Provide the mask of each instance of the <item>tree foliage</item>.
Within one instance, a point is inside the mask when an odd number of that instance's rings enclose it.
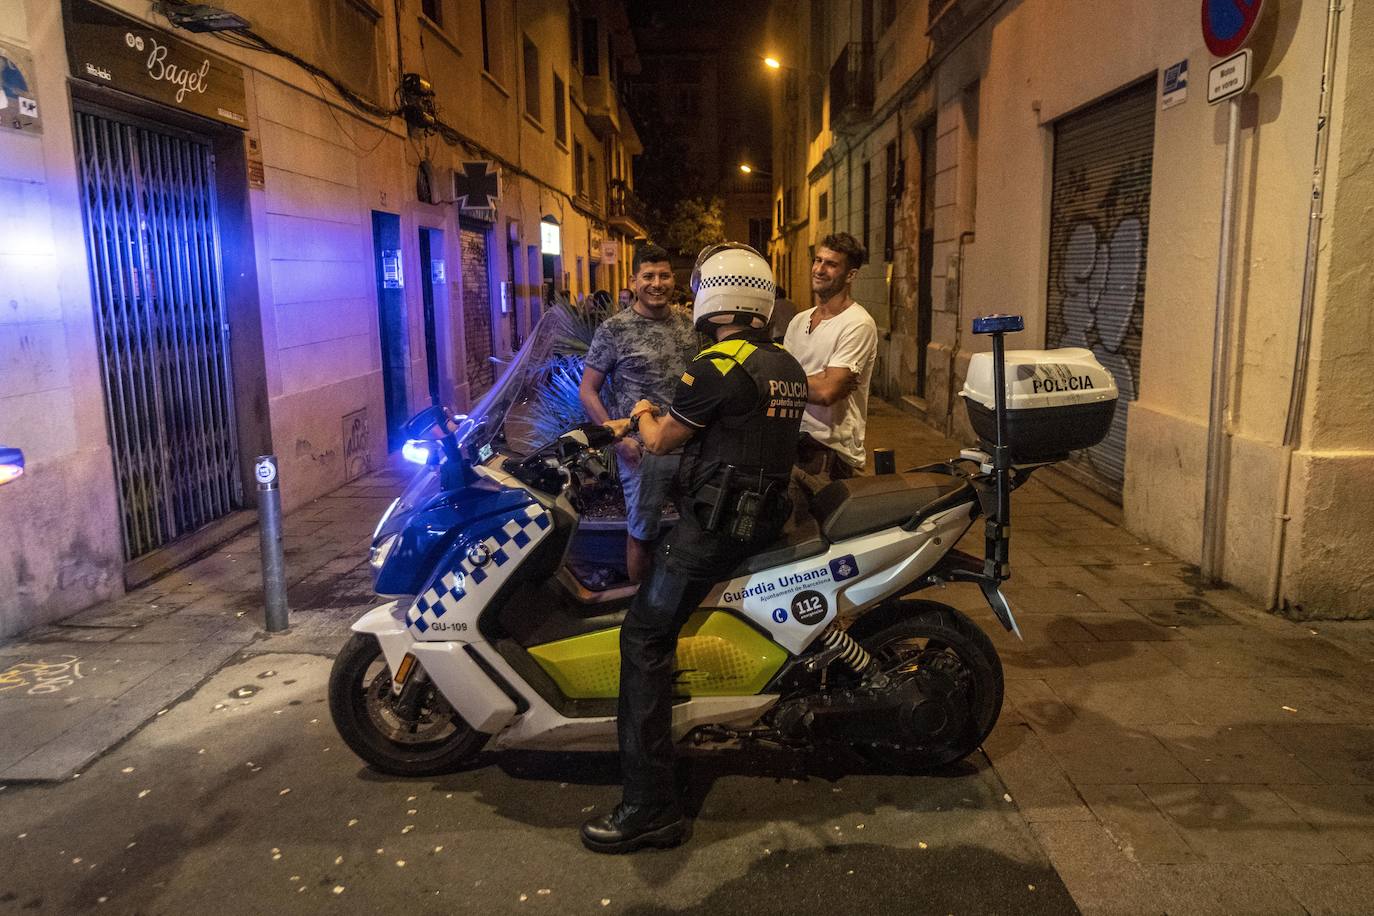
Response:
[[[704,247],[724,241],[724,226],[723,203],[720,198],[694,197],[678,201],[674,206],[664,228],[663,245],[685,255],[693,256]]]

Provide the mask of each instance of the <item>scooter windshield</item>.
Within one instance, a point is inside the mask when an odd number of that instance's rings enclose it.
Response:
[[[585,356],[596,328],[612,312],[589,301],[580,305],[559,298],[544,312],[527,340],[491,387],[470,410],[469,416],[476,424],[464,437],[475,453],[486,445],[516,457],[524,457],[568,429],[588,420],[578,396]]]

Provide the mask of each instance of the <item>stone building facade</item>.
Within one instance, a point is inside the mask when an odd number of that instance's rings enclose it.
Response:
[[[552,289],[578,296],[623,285],[641,224],[635,216],[630,161],[641,145],[621,99],[619,80],[638,65],[623,4],[612,0],[343,0],[219,0],[243,24],[225,32],[193,31],[194,3],[180,25],[140,0],[0,0],[0,55],[4,55],[6,104],[0,117],[0,442],[25,450],[28,472],[0,493],[0,525],[10,544],[0,565],[0,637],[60,618],[182,562],[254,521],[253,457],[275,453],[288,510],[335,488],[383,462],[405,417],[436,398],[462,411],[473,403],[530,330]],[[39,115],[19,117],[20,99]]]
[[[1208,73],[1218,60],[1206,44],[1198,0],[1065,4],[1042,0],[867,0],[851,4],[774,0],[768,48],[782,63],[774,93],[774,263],[792,289],[807,288],[811,247],[829,230],[847,230],[865,240],[873,257],[855,285],[856,298],[873,313],[882,334],[875,388],[935,427],[970,437],[957,396],[970,355],[987,344],[968,333],[972,317],[989,312],[1022,312],[1027,329],[1012,346],[1086,346],[1112,370],[1123,396],[1116,424],[1105,443],[1060,468],[1120,504],[1128,527],[1274,607],[1296,616],[1350,617],[1374,615],[1374,501],[1362,483],[1374,465],[1374,367],[1369,320],[1368,221],[1357,216],[1374,198],[1367,172],[1374,6],[1270,1],[1250,42],[1256,73],[1240,100],[1231,285],[1221,326],[1230,357],[1213,369],[1229,102],[1208,104]],[[1207,499],[1209,430],[1219,423],[1219,477]],[[1212,565],[1202,555],[1207,504],[1218,513]],[[1220,377],[1221,414],[1211,417],[1213,375]],[[1230,27],[1230,4],[1216,3],[1217,27]]]

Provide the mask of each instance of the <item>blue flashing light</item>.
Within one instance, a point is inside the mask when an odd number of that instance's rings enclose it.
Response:
[[[973,333],[978,334],[1007,333],[1022,331],[1025,325],[1021,315],[995,314],[978,317],[973,320]]]
[[[15,448],[0,446],[0,485],[6,484],[22,476],[24,469],[24,458],[21,450]]]
[[[402,456],[407,461],[421,465],[429,465],[435,452],[435,443],[423,440],[409,440],[402,446]]]

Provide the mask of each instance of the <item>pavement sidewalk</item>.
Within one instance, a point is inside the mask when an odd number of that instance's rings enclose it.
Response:
[[[1045,474],[1018,490],[1013,500],[1012,577],[1005,588],[1025,639],[1021,642],[1000,628],[975,587],[961,584],[927,596],[964,609],[991,634],[1003,661],[1007,689],[1003,714],[984,750],[1082,911],[1096,913],[1374,913],[1374,621],[1297,623],[1266,613],[1233,589],[1205,587],[1193,568],[1118,526],[1119,510],[1061,477]],[[897,445],[899,468],[951,454],[954,447],[918,425],[903,423],[883,404],[870,422],[870,443]],[[961,547],[981,556],[981,530],[976,525]]]
[[[284,521],[283,534],[291,618],[287,633],[265,634],[257,528],[249,529],[214,552],[142,588],[54,624],[36,628],[0,645],[0,783],[65,779],[161,713],[241,653],[300,652],[332,656],[346,639],[348,626],[376,602],[366,558],[369,538],[377,519],[411,475],[399,462],[291,513]]]
[[[1225,912],[1374,912],[1374,622],[1298,624],[1262,612],[1232,590],[1203,587],[1192,568],[1120,528],[1112,507],[1047,474],[1019,490],[1014,500],[1013,571],[1006,591],[1021,624],[1024,643],[1003,632],[973,587],[954,586],[925,596],[961,607],[989,631],[1003,658],[1007,696],[1001,720],[984,748],[1002,783],[1082,910],[1090,913]],[[123,598],[0,645],[0,782],[64,779],[163,712],[233,659],[268,653],[333,654],[355,617],[374,603],[364,551],[375,520],[406,479],[403,468],[384,469],[288,516],[285,526],[292,629],[274,637],[263,634],[256,532],[251,530],[205,558]],[[895,447],[899,468],[948,458],[958,448],[889,405],[874,401],[869,426],[870,445]],[[982,551],[976,528],[964,549]]]

